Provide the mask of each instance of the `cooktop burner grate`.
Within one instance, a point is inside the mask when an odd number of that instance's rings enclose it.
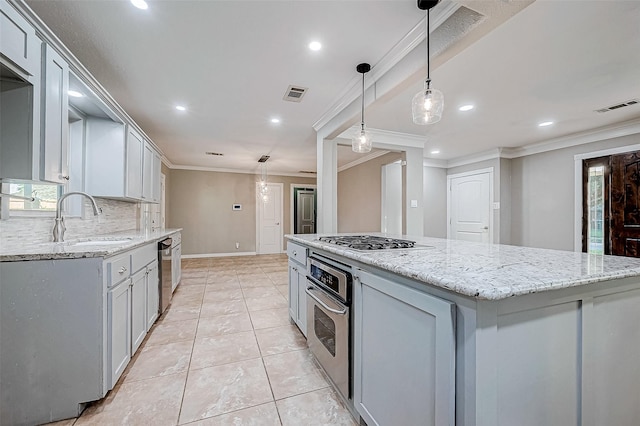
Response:
[[[319,237],[319,240],[324,242],[342,246],[358,250],[374,250],[397,249],[413,248],[415,246],[415,242],[413,241],[376,236],[364,235],[358,235],[356,236],[333,236]]]

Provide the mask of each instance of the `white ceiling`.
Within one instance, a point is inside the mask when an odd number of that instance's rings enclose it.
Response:
[[[269,173],[289,173],[316,169],[316,137],[312,126],[350,88],[360,80],[354,66],[363,61],[374,65],[423,19],[425,13],[416,8],[415,0],[287,1],[226,1],[148,0],[149,10],[136,10],[128,1],[27,0],[27,2],[162,150],[173,165],[238,170],[256,170],[258,157],[270,154]],[[366,108],[368,127],[425,136],[425,156],[448,160],[498,147],[516,147],[640,117],[640,105],[598,115],[592,110],[640,96],[640,1],[577,1],[539,0],[535,2],[465,0],[460,3],[487,16],[485,22],[432,59],[432,84],[446,95],[443,121],[428,127],[415,126],[410,119],[410,99],[422,86],[423,72],[411,76],[391,95]],[[292,84],[310,88],[300,104],[282,101],[286,88]],[[306,48],[311,40],[321,40],[324,49],[317,53]],[[467,101],[476,104],[476,109],[463,114],[456,108]],[[548,119],[557,124],[538,129],[537,122]],[[173,108],[177,104],[185,104],[189,111],[181,113]],[[205,151],[223,152],[225,157],[205,156]],[[269,122],[274,115],[283,120],[278,126]],[[437,157],[428,153],[435,147],[442,151]],[[341,155],[340,162],[354,161]]]

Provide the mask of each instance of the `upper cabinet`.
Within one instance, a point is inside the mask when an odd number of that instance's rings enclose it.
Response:
[[[132,127],[109,119],[89,116],[86,120],[86,147],[85,191],[94,196],[132,201],[157,202],[152,193],[154,179],[159,180],[159,167],[157,177],[153,165],[154,158],[159,155],[151,145]],[[144,180],[149,180],[148,190]]]
[[[35,30],[31,24],[25,19],[5,0],[0,0],[0,50],[2,58],[7,60],[13,65],[18,67],[20,71],[30,76],[38,76],[40,71],[41,57],[40,40],[37,36]]]
[[[63,183],[68,179],[68,89],[69,67],[66,61],[48,44],[41,41],[33,27],[5,0],[0,0],[0,108],[2,112],[0,116],[0,179],[9,179]]]
[[[69,68],[67,62],[47,44],[43,44],[43,56],[42,115],[41,139],[42,143],[42,174],[41,179],[49,182],[64,183],[69,180],[68,151],[69,147],[68,102],[69,78]]]

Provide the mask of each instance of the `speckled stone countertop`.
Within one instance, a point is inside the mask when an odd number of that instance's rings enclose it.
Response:
[[[40,242],[36,243],[31,242],[26,239],[8,244],[1,244],[0,249],[0,262],[37,260],[64,259],[99,257],[106,257],[156,241],[160,240],[182,230],[182,228],[166,229],[146,234],[137,232],[122,232],[77,239],[56,243],[52,242],[44,243]]]
[[[360,251],[318,241],[319,235],[311,234],[285,235],[291,241],[338,255],[406,277],[477,299],[498,300],[514,296],[572,287],[615,279],[640,276],[640,259],[615,256],[591,255],[575,252],[502,245],[474,243],[452,240],[406,236],[389,236],[415,241],[424,248],[398,249],[371,251]],[[371,235],[385,235],[377,233],[367,233]]]

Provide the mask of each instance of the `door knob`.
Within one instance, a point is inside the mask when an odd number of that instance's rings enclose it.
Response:
[[[280,223],[278,222],[276,223],[274,224],[276,225],[280,225]]]
[[[483,228],[484,230],[488,230],[490,228],[488,226],[484,226]]]

